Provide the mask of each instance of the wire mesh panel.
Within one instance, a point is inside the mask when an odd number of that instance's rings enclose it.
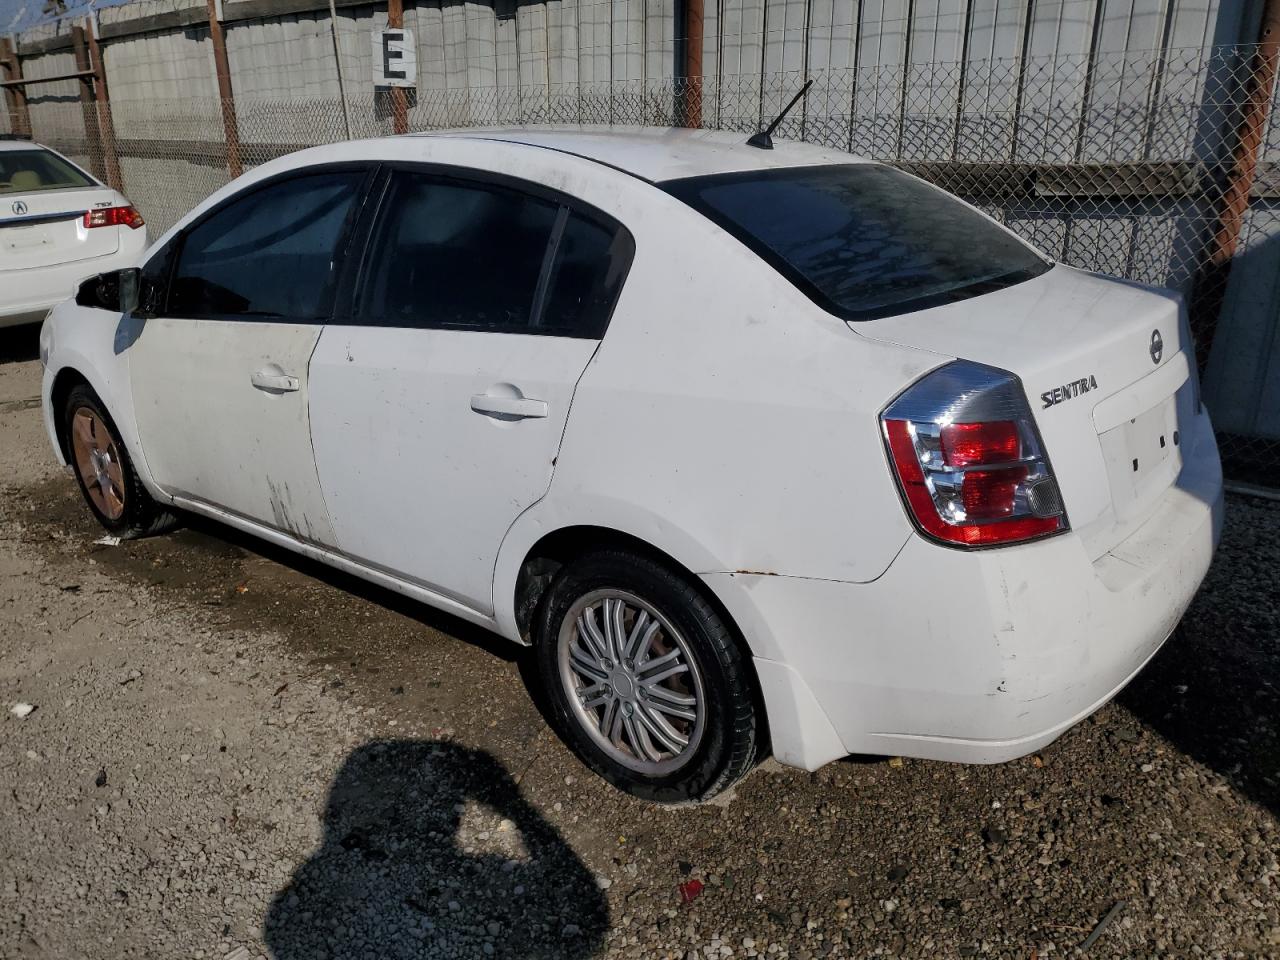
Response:
[[[1179,290],[1188,300],[1206,368],[1204,383],[1230,477],[1274,484],[1280,459],[1280,140],[1272,112],[1255,151],[1242,157],[1241,136],[1260,65],[1260,49],[1250,46],[929,62],[901,55],[901,38],[884,33],[872,55],[850,49],[851,66],[816,72],[810,94],[781,124],[774,136],[817,143],[898,165],[968,200],[1062,263]],[[384,99],[370,95],[293,97],[257,91],[266,81],[244,84],[233,105],[213,96],[153,98],[147,92],[167,85],[125,84],[111,106],[82,102],[65,91],[32,99],[29,110],[32,135],[100,174],[109,167],[103,151],[114,148],[123,187],[158,235],[226,181],[237,162],[244,170],[303,147],[392,133],[392,112]],[[689,80],[647,75],[645,47],[616,36],[609,42],[637,52],[637,65],[615,80],[589,56],[553,73],[520,70],[498,22],[496,69],[461,71],[459,85],[449,86],[448,71],[423,64],[423,77],[440,76],[408,99],[409,131],[496,124],[704,125],[748,134],[770,119],[804,83],[802,70],[764,71],[759,40],[748,33],[746,8],[726,7],[726,29],[741,27],[730,57],[720,56],[714,75]],[[324,35],[314,30],[306,61],[326,95],[337,85],[323,74]],[[197,29],[172,48],[184,57],[208,58],[207,34]],[[0,117],[0,132],[22,129],[17,117]],[[164,74],[181,78],[185,67]]]

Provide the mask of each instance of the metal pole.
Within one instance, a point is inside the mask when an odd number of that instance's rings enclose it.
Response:
[[[331,31],[344,123],[345,139],[352,140],[351,122],[340,49],[337,30],[337,14],[335,0],[329,0],[329,5],[331,20]]]
[[[31,138],[32,132],[27,95],[24,87],[20,85],[5,87],[6,99],[11,118],[12,131],[15,135]],[[18,81],[23,79],[20,62],[15,45],[9,37],[0,37],[0,66],[5,70],[5,80]]]
[[[852,72],[849,99],[849,115],[848,148],[849,153],[854,152],[854,140],[858,101],[858,91],[861,65],[863,10],[863,4],[858,4],[856,8],[853,39],[854,43]]]
[[[94,77],[85,37],[85,29],[78,24],[73,26],[70,31],[77,70],[82,73],[79,93],[82,107],[86,138],[95,175],[101,180],[105,180],[107,176],[104,160],[95,104]]]
[[[969,62],[968,52],[972,31],[974,0],[966,0],[964,24],[961,39],[961,50],[966,52],[959,65],[960,74],[957,81],[957,91],[951,154],[951,160],[959,161],[961,144],[963,136],[963,122],[965,114],[967,91],[967,73]],[[992,70],[988,65],[988,76]]]
[[[102,50],[97,37],[97,21],[95,13],[90,19],[90,29],[87,34],[88,49],[91,67],[94,73],[94,95],[99,139],[102,149],[103,167],[107,184],[121,193],[125,190],[119,161]]]
[[[406,134],[408,129],[407,114],[407,97],[404,87],[392,87],[390,92],[393,120],[393,133],[398,134]],[[403,0],[388,0],[388,27],[392,29],[403,29]]]
[[[1028,65],[1030,44],[1034,22],[1035,0],[1028,0],[1024,15],[1025,19],[1018,54],[1016,90],[1011,128],[1010,153],[1009,158],[1010,162],[1017,162],[1019,154],[1019,139],[1024,101],[1026,74]]]
[[[243,168],[240,152],[240,142],[234,97],[224,34],[220,19],[221,13],[219,0],[207,0],[208,19],[212,43],[226,147],[226,157],[228,172],[233,179],[241,175]]]
[[[906,118],[910,86],[911,72],[912,41],[913,37],[911,26],[914,22],[915,0],[907,0],[905,21],[906,26],[904,42],[902,84],[899,100],[899,108],[897,128],[897,140],[895,153],[898,160],[903,159],[903,147],[906,131]]]
[[[1280,59],[1280,0],[1265,0],[1259,31],[1258,47],[1251,58],[1250,71],[1242,87],[1245,95],[1227,180],[1215,229],[1208,245],[1208,255],[1195,278],[1190,315],[1194,332],[1200,345],[1198,360],[1202,370],[1206,367],[1224,301],[1232,265],[1256,173],[1260,149],[1264,137]]]

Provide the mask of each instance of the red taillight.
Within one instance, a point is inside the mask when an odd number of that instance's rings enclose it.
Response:
[[[1019,458],[1020,443],[1017,424],[1011,421],[994,421],[978,423],[955,423],[942,426],[940,432],[941,447],[946,465],[956,467],[964,467],[985,464],[1014,462]]]
[[[83,219],[84,228],[92,228],[112,226],[126,226],[132,229],[136,229],[144,225],[145,221],[136,208],[130,205],[92,209],[85,212]]]
[[[890,457],[909,511],[923,532],[947,543],[974,546],[1009,544],[1051,534],[1067,528],[1057,487],[1019,384],[1009,373],[958,361],[930,375],[894,402],[882,417]],[[965,414],[981,415],[991,409],[1017,418],[966,419]]]
[[[966,517],[971,520],[1003,519],[1014,514],[1016,507],[1016,496],[1018,488],[1027,478],[1027,470],[1024,466],[996,470],[979,470],[966,472],[961,487],[961,496]]]

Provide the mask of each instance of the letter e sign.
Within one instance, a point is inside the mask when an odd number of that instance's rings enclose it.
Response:
[[[400,28],[388,28],[373,31],[373,81],[375,88],[400,87],[414,87],[416,83],[416,50],[412,30]]]

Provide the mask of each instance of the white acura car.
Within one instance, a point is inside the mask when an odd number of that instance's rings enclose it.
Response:
[[[108,529],[127,536],[163,529],[179,509],[209,516],[534,646],[559,732],[590,766],[623,789],[658,802],[708,798],[741,777],[763,751],[809,771],[851,752],[982,762],[1004,761],[1040,748],[1116,695],[1172,633],[1210,564],[1221,522],[1222,478],[1209,417],[1201,406],[1184,305],[1174,295],[1056,265],[974,208],[902,172],[810,145],[757,149],[731,133],[589,129],[480,131],[346,143],[306,150],[256,168],[204,202],[151,248],[142,268],[99,277],[50,315],[42,334],[44,417],[57,454],[72,465],[92,511]]]
[[[63,156],[40,145],[18,140],[0,140],[0,327],[41,321],[54,305],[74,295],[81,281],[102,272],[135,265],[145,250],[147,237],[143,218],[123,195],[99,182]]]

